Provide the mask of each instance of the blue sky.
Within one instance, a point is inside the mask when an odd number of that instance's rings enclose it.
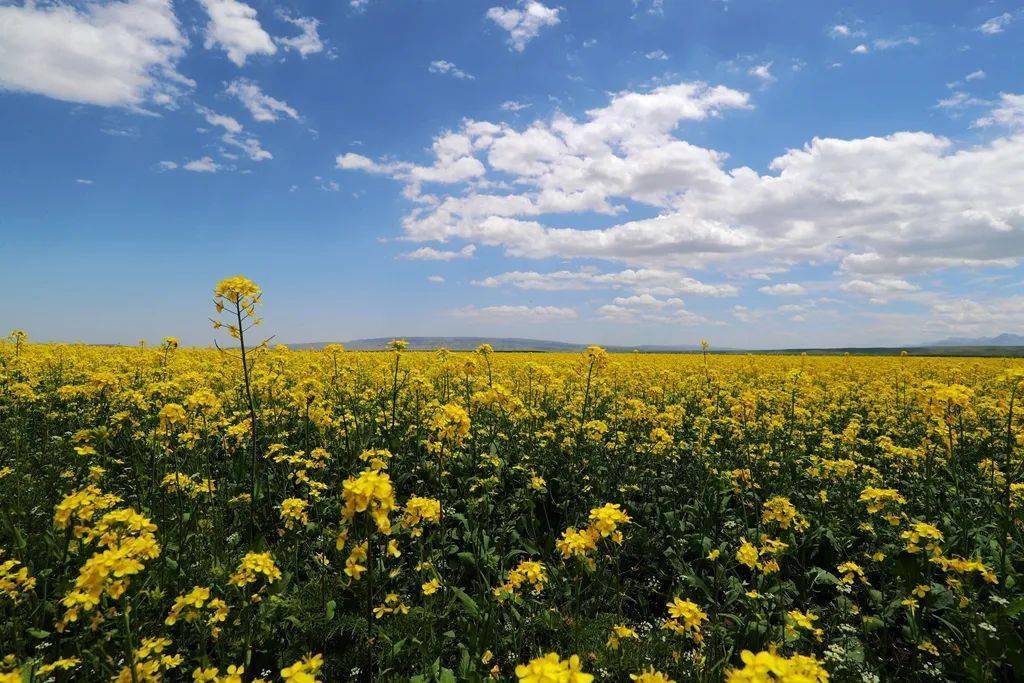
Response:
[[[1024,332],[1024,193],[1024,7],[1018,2],[765,2],[741,1],[333,0],[329,2],[202,0],[131,0],[89,3],[0,2],[0,300],[0,325],[25,328],[34,339],[124,342],[170,335],[202,345],[214,337],[206,319],[212,287],[222,277],[242,272],[264,287],[267,331],[290,342],[400,335],[498,335],[606,343],[692,343],[704,337],[721,346],[907,344],[950,336]]]

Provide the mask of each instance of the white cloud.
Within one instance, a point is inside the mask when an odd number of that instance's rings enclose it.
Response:
[[[851,54],[865,54],[869,52],[869,47],[865,44],[861,43],[851,50]]]
[[[776,80],[776,77],[770,72],[773,62],[768,62],[762,64],[753,66],[748,70],[748,74],[753,76],[761,80],[766,83],[768,83]]]
[[[994,35],[1002,32],[1014,19],[1013,15],[1008,12],[1002,14],[991,18],[979,26],[977,30],[986,35]]]
[[[219,47],[225,51],[229,59],[237,66],[242,67],[250,55],[274,55],[278,50],[272,38],[260,25],[255,8],[236,0],[199,0],[209,16],[209,20],[205,28],[204,48],[209,49]]]
[[[431,198],[419,196],[419,184],[426,182],[454,183],[478,179],[488,171],[476,155],[484,152],[493,171],[516,176],[519,182],[537,187],[537,193],[514,195],[474,195],[465,198],[448,197],[428,213],[415,213],[405,222],[406,232],[415,239],[444,241],[456,235],[483,214],[490,214],[485,230],[491,243],[503,233],[540,230],[508,217],[515,214],[535,215],[548,212],[596,211],[613,214],[622,210],[607,201],[612,195],[635,196],[646,203],[665,206],[686,191],[689,182],[717,168],[724,155],[671,138],[670,133],[682,120],[704,120],[728,109],[747,108],[747,94],[724,87],[710,87],[700,82],[661,87],[648,93],[623,93],[615,96],[607,107],[590,110],[584,123],[557,113],[550,123],[536,122],[524,131],[516,131],[506,124],[466,121],[461,132],[446,132],[434,141],[434,165],[420,166],[404,162],[378,162],[353,153],[338,156],[337,167],[390,175],[408,182],[407,195],[427,203]],[[461,226],[452,224],[458,214]]]
[[[829,34],[833,37],[849,37],[851,34],[851,30],[848,25],[842,24],[838,24],[831,27]]]
[[[168,161],[166,160],[158,162],[157,167],[159,171],[165,171],[174,170],[178,168],[178,164],[173,161]]]
[[[1001,93],[998,105],[991,110],[989,114],[976,120],[973,126],[984,127],[997,125],[1012,129],[1024,131],[1024,94]]]
[[[275,39],[277,43],[287,49],[296,51],[304,58],[311,54],[315,54],[323,51],[324,45],[319,35],[319,20],[312,17],[292,16],[283,10],[279,10],[278,15],[281,19],[295,26],[301,30],[300,34],[296,36]]]
[[[617,297],[612,303],[600,306],[597,311],[601,320],[626,324],[649,323],[675,325],[693,325],[708,322],[705,318],[684,308],[683,301],[677,298],[662,300],[647,294],[628,297]]]
[[[959,334],[984,335],[1007,331],[1012,332],[1021,331],[1024,318],[1024,296],[1014,296],[984,301],[978,301],[970,297],[960,298],[940,299],[932,304],[929,311],[929,327],[933,330]]]
[[[251,136],[246,135],[244,136],[236,135],[229,132],[224,134],[221,139],[225,144],[239,149],[245,153],[251,161],[262,161],[274,158],[271,153],[263,148],[259,140]]]
[[[237,98],[249,111],[256,121],[265,122],[277,121],[282,114],[296,120],[300,118],[298,112],[284,101],[276,99],[263,93],[257,83],[245,78],[238,78],[227,85],[225,92]]]
[[[732,307],[731,312],[733,316],[741,322],[748,324],[753,322],[763,315],[763,311],[754,311],[743,305],[736,304]]]
[[[668,55],[662,50],[658,49],[645,54],[645,58],[649,60],[663,61],[668,59]]]
[[[189,161],[180,166],[185,170],[195,172],[211,173],[220,170],[222,167],[215,163],[212,158],[208,156],[205,156],[199,159]]]
[[[91,185],[95,183],[92,179],[78,178],[74,180],[78,184],[87,185]]]
[[[834,263],[843,277],[902,276],[941,269],[1007,265],[1024,256],[1024,209],[1019,190],[1024,184],[1024,135],[1012,135],[961,149],[948,139],[925,132],[898,132],[886,136],[855,139],[816,138],[775,158],[763,173],[744,166],[729,167],[726,153],[690,144],[676,132],[680,122],[704,120],[728,111],[750,107],[746,93],[699,83],[681,83],[643,92],[616,93],[607,104],[577,119],[562,113],[521,126],[470,120],[434,140],[433,162],[423,165],[348,154],[338,157],[338,167],[387,175],[403,182],[413,206],[401,223],[406,240],[423,242],[455,240],[502,248],[512,257],[604,259],[642,268],[698,270],[716,267],[732,273],[765,273],[803,263]],[[437,195],[421,192],[426,181],[446,184]],[[593,213],[603,214],[605,226],[594,228]],[[1016,119],[1000,113],[1009,125]]]
[[[427,280],[432,283],[440,284],[445,282],[445,278],[440,275],[432,275],[427,277]]]
[[[962,91],[956,91],[948,97],[940,99],[937,103],[935,107],[951,110],[956,110],[989,104],[989,102],[974,97]]]
[[[508,42],[514,50],[522,52],[528,42],[538,36],[540,31],[545,27],[557,25],[560,21],[558,8],[550,8],[535,0],[521,0],[519,8],[492,7],[487,12],[486,17],[509,33]]]
[[[984,79],[986,76],[986,71],[979,69],[967,74],[964,78],[964,80],[969,82],[970,81]]]
[[[428,71],[432,73],[449,75],[460,80],[475,80],[475,77],[459,68],[454,63],[444,60],[435,60],[429,64]]]
[[[476,285],[493,288],[509,286],[517,289],[551,291],[628,289],[636,292],[662,295],[682,294],[719,297],[736,295],[738,291],[735,286],[727,284],[708,284],[675,272],[656,269],[638,269],[603,274],[594,270],[560,271],[545,273],[530,271],[513,271],[472,282]]]
[[[988,267],[1008,268],[1016,264],[1017,257],[1000,257],[992,253],[980,258],[961,256],[926,256],[922,255],[906,256],[866,252],[847,254],[840,263],[840,272],[844,274],[855,274],[862,275],[917,274],[955,268],[970,268],[974,269]]]
[[[221,127],[229,133],[240,133],[243,129],[242,125],[235,119],[229,116],[220,114],[202,106],[197,106],[197,110],[205,119],[211,125]]]
[[[408,260],[417,260],[448,261],[456,259],[465,259],[472,258],[476,250],[475,245],[470,244],[457,251],[451,250],[440,250],[430,247],[423,247],[401,255],[401,258]]]
[[[903,46],[916,46],[920,44],[920,40],[914,36],[907,36],[907,37],[891,39],[877,39],[873,41],[874,48],[878,50],[886,50]]]
[[[203,106],[197,106],[197,110],[210,125],[219,127],[224,129],[221,139],[226,145],[242,150],[252,161],[261,161],[273,158],[271,153],[263,148],[258,139],[245,133],[242,125],[232,117],[220,114]]]
[[[536,323],[575,319],[579,316],[575,309],[566,307],[546,306],[500,305],[481,307],[469,306],[451,311],[454,317],[501,323]]]
[[[500,109],[504,111],[517,112],[530,108],[532,105],[528,103],[522,103],[512,100],[503,102],[500,106]]]
[[[486,170],[482,163],[474,156],[473,142],[470,136],[465,134],[448,132],[435,139],[433,146],[435,161],[431,166],[421,166],[404,162],[377,162],[365,156],[353,153],[340,154],[336,159],[336,168],[348,170],[357,170],[386,175],[403,180],[409,184],[407,194],[414,198],[418,198],[420,186],[424,183],[459,183],[477,178],[485,174]],[[493,126],[494,130],[498,130],[498,126]]]
[[[673,298],[665,300],[659,299],[650,294],[640,294],[626,297],[616,297],[612,303],[617,306],[628,307],[641,308],[660,309],[672,306],[683,306],[683,301],[678,298]]]
[[[142,108],[147,102],[171,107],[183,90],[193,87],[194,83],[177,71],[177,63],[184,54],[188,43],[173,12],[170,0],[127,0],[123,2],[83,3],[56,2],[41,4],[27,2],[24,6],[0,5],[0,89],[32,93],[70,102],[107,106]]]
[[[806,294],[806,290],[802,285],[795,283],[782,283],[773,285],[763,286],[757,289],[763,293],[774,296],[793,296]]]
[[[891,297],[909,294],[920,291],[919,287],[910,283],[903,279],[891,277],[882,277],[871,280],[859,279],[850,280],[841,284],[839,288],[843,291],[868,297],[870,302],[876,304],[886,304]]]

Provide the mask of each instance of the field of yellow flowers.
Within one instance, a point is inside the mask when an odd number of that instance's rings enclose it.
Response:
[[[34,344],[17,331],[0,348],[0,681],[443,681],[742,681],[1021,680],[1024,676],[1024,409],[1024,363],[998,359],[608,354],[595,346],[580,354],[411,353],[397,340],[390,352],[291,351],[254,340],[261,293],[240,276],[217,285],[214,323],[224,340],[217,349],[181,349],[172,337],[153,348]]]

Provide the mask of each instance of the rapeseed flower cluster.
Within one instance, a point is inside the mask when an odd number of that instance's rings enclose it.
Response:
[[[391,526],[389,515],[395,507],[394,491],[388,474],[369,467],[357,476],[346,479],[343,483],[344,508],[343,515],[347,522],[351,522],[357,513],[369,512],[379,531],[389,533]]]
[[[550,653],[532,660],[526,664],[516,666],[515,673],[520,683],[590,683],[594,680],[594,676],[583,672],[580,658],[575,654],[564,660],[556,653]]]
[[[591,347],[580,353],[418,352],[398,339],[384,352],[291,348],[251,339],[263,293],[241,275],[219,283],[214,291],[215,325],[226,332],[213,348],[189,348],[170,335],[155,343],[121,347],[30,343],[24,334],[0,340],[0,642],[0,680],[184,680],[237,683],[243,680],[530,680],[732,681],[1017,680],[1024,583],[1024,370],[1016,359],[719,355],[706,345],[695,355],[622,354]]]
[[[597,549],[597,542],[603,538],[610,538],[615,544],[621,544],[625,538],[619,526],[630,523],[631,519],[621,508],[620,504],[607,503],[590,511],[588,526],[581,530],[571,527],[564,531],[562,537],[556,544],[563,557],[567,559],[573,557],[585,558]]]

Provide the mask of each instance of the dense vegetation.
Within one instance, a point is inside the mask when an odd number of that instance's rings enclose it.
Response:
[[[956,359],[608,354],[595,347],[575,354],[408,353],[398,341],[390,352],[294,351],[251,344],[260,292],[243,278],[218,285],[216,325],[233,337],[230,349],[183,349],[171,338],[155,349],[31,344],[18,332],[0,347],[0,653],[0,681],[93,680],[400,680],[647,681],[735,681],[1009,680],[1024,678],[1024,496],[1020,399],[1024,363],[999,359]]]

